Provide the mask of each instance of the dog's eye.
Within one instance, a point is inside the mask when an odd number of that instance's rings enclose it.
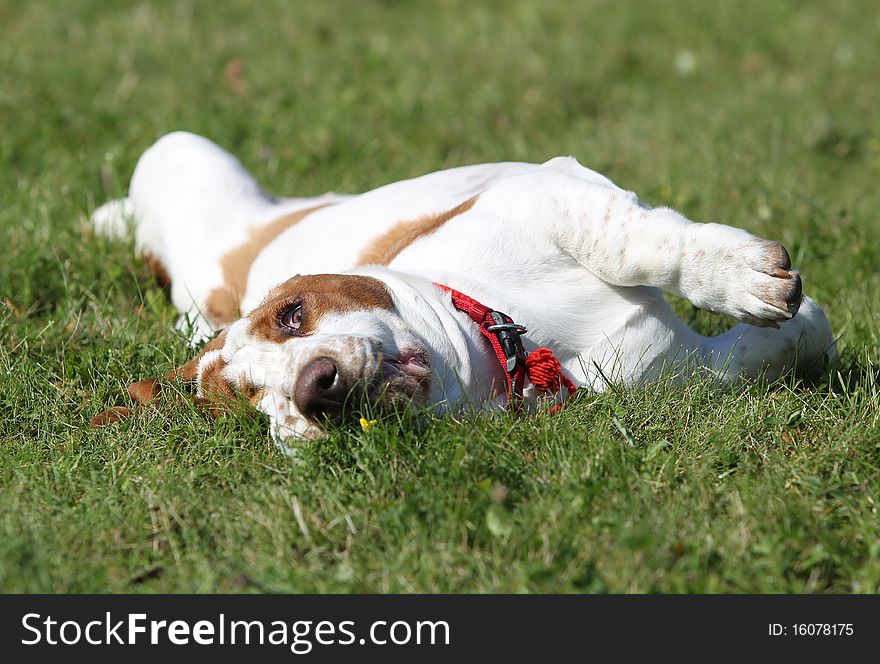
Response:
[[[302,304],[298,302],[283,310],[279,318],[279,321],[282,326],[291,330],[299,330],[303,321],[303,311]]]

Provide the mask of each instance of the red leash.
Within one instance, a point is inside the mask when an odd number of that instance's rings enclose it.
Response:
[[[435,282],[435,286],[451,294],[453,305],[456,309],[465,313],[478,325],[483,336],[489,341],[504,372],[507,385],[507,397],[517,410],[522,399],[522,392],[526,377],[540,393],[557,394],[564,386],[568,391],[569,398],[577,390],[577,386],[562,373],[561,364],[549,348],[539,348],[529,354],[525,352],[520,338],[527,330],[502,312],[491,309],[470,297],[447,286]],[[551,414],[562,408],[563,404],[557,404],[550,409]]]

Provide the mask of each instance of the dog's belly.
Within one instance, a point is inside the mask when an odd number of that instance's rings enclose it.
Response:
[[[341,272],[357,266],[363,254],[398,225],[445,212],[485,190],[494,183],[504,178],[529,171],[537,165],[517,162],[508,162],[462,167],[434,173],[409,180],[393,183],[315,211],[277,237],[259,253],[251,266],[245,295],[240,305],[244,315],[257,306],[272,287],[297,274],[315,274]],[[443,261],[443,255],[436,255],[434,260]]]

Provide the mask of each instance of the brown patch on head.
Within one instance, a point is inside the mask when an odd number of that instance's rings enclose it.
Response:
[[[239,316],[239,306],[246,289],[248,275],[252,264],[261,251],[283,232],[313,212],[331,204],[329,203],[290,213],[261,226],[249,229],[248,240],[236,248],[228,252],[219,259],[223,275],[224,285],[211,291],[208,295],[205,304],[206,308],[205,317],[214,327],[222,327],[235,321]]]
[[[434,232],[450,219],[471,209],[478,199],[478,195],[472,197],[455,207],[445,212],[426,216],[415,220],[400,222],[378,238],[362,252],[358,259],[358,264],[372,264],[387,265],[403,250],[417,240]]]
[[[288,280],[270,291],[263,303],[247,316],[251,321],[250,330],[257,336],[280,344],[294,336],[303,336],[313,333],[322,317],[329,313],[347,312],[374,308],[394,310],[393,300],[385,284],[375,278],[358,275],[321,274],[317,275],[299,275]],[[284,311],[297,303],[302,305],[302,324],[298,331],[293,332],[281,325],[279,319]]]
[[[142,255],[142,259],[147,268],[153,273],[159,284],[164,288],[171,286],[171,278],[164,264],[157,258],[149,252],[144,252]]]

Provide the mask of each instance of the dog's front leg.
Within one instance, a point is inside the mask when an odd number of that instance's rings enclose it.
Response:
[[[551,163],[531,173],[505,180],[483,194],[478,205],[492,205],[506,224],[520,224],[532,234],[538,232],[594,274],[610,284],[622,286],[655,286],[686,298],[701,308],[730,315],[744,322],[760,326],[770,326],[794,316],[801,300],[800,274],[790,270],[789,256],[781,244],[756,237],[742,230],[719,224],[695,223],[669,208],[651,209],[641,203],[635,195],[594,178],[578,177],[570,162],[562,172]]]

